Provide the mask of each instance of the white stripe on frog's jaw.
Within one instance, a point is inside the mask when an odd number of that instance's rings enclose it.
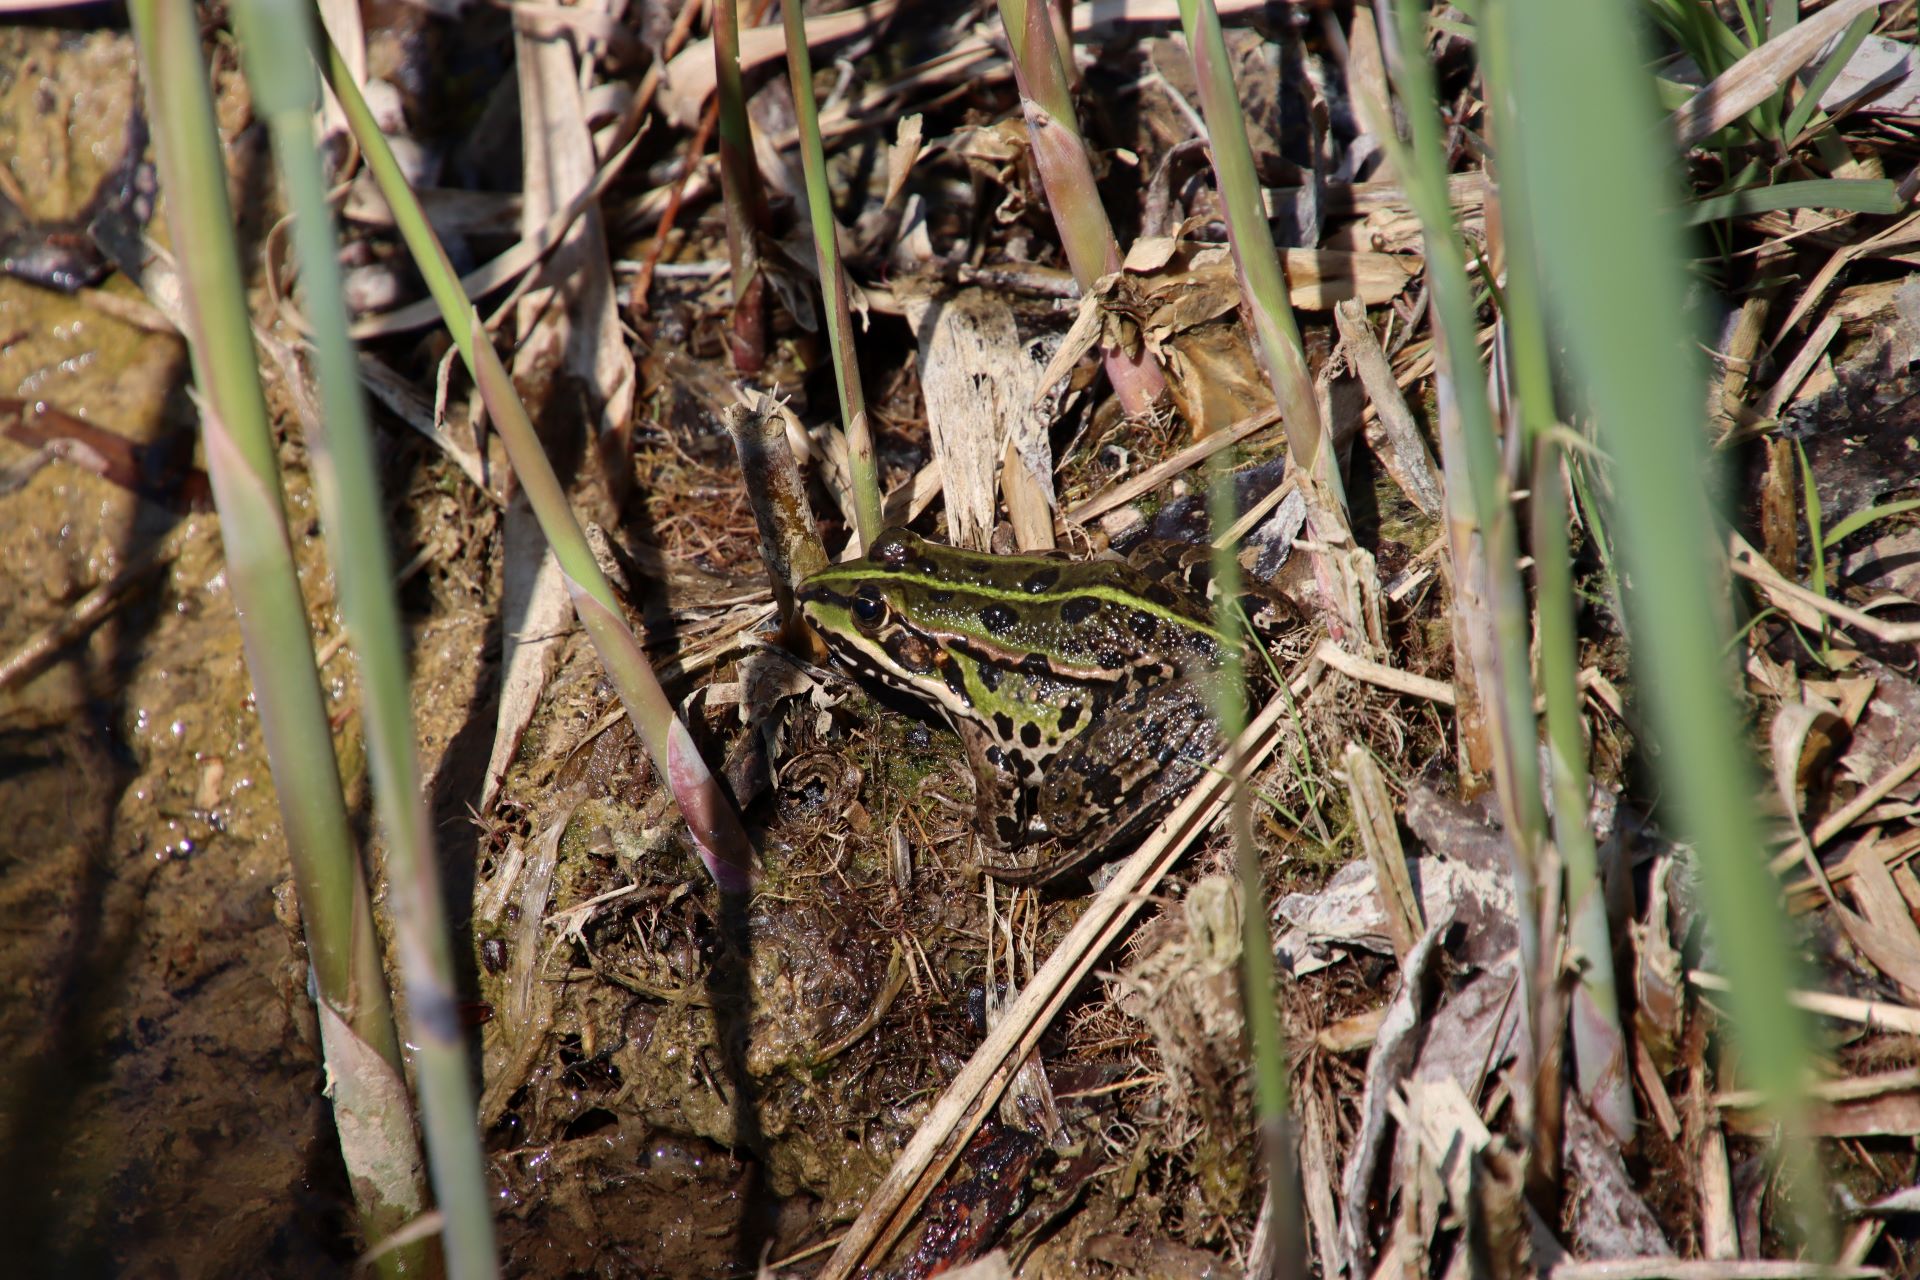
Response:
[[[897,624],[890,607],[876,631],[855,623],[853,598],[820,581],[820,574],[805,583],[799,599],[801,616],[821,636],[834,660],[856,677],[866,677],[937,705],[951,724],[970,713],[970,704],[960,697],[945,676],[943,665],[953,659]]]

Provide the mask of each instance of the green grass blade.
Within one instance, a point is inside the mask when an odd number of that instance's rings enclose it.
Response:
[[[1544,995],[1540,926],[1543,912],[1538,860],[1547,827],[1540,785],[1537,721],[1533,711],[1528,613],[1524,586],[1519,579],[1517,518],[1502,465],[1484,368],[1478,358],[1475,294],[1449,200],[1434,73],[1425,55],[1425,4],[1396,0],[1394,10],[1402,52],[1396,70],[1410,138],[1394,158],[1424,234],[1444,397],[1440,423],[1451,546],[1460,580],[1484,571],[1485,605],[1460,617],[1462,629],[1473,633],[1470,660],[1493,740],[1491,766],[1504,817],[1514,891],[1528,1034],[1538,1064],[1551,1061],[1544,1049],[1555,1036],[1543,1023]],[[1548,1195],[1557,1145],[1537,1127],[1550,1118],[1535,1102],[1558,1104],[1558,1081],[1542,1073],[1520,1101],[1529,1143],[1528,1183],[1536,1194]],[[1467,610],[1469,591],[1456,590],[1455,611]]]
[[[1848,537],[1880,519],[1920,509],[1920,499],[1907,499],[1873,506],[1845,518],[1826,530],[1819,544],[1823,550],[1829,550]]]
[[[1182,22],[1192,57],[1220,195],[1225,209],[1233,255],[1254,325],[1258,351],[1277,396],[1294,459],[1305,471],[1320,478],[1344,510],[1345,500],[1337,466],[1322,460],[1324,430],[1290,297],[1269,227],[1217,11],[1212,0],[1179,0]]]
[[[508,454],[517,478],[561,570],[576,611],[662,779],[669,784],[707,870],[724,891],[745,891],[751,884],[752,849],[737,816],[692,743],[619,608],[511,380],[393,154],[337,50],[328,45],[325,67],[328,84],[334,89],[369,167],[466,363]]]
[[[1878,14],[1874,11],[1866,11],[1856,17],[1810,81],[1783,126],[1783,135],[1792,146],[1798,140],[1824,95],[1854,56],[1875,24]]]
[[[1520,148],[1549,305],[1615,466],[1615,533],[1628,573],[1627,612],[1635,665],[1673,812],[1692,843],[1719,958],[1734,982],[1730,1005],[1743,1053],[1739,1061],[1783,1124],[1783,1156],[1801,1206],[1819,1203],[1816,1154],[1802,1122],[1809,1028],[1787,998],[1801,974],[1756,817],[1757,780],[1732,695],[1734,674],[1722,660],[1731,587],[1717,550],[1721,531],[1706,497],[1703,404],[1705,380],[1686,296],[1686,259],[1675,217],[1673,158],[1648,144],[1661,134],[1629,10],[1609,5],[1546,5],[1504,0],[1513,38],[1513,81],[1494,90],[1512,95],[1516,131],[1506,145]],[[1824,1246],[1824,1217],[1808,1213],[1817,1246]]]
[[[838,225],[832,205],[813,83],[813,74],[801,3],[782,3],[787,55],[808,203],[844,430],[848,449],[856,521],[863,546],[870,544],[882,530],[882,503],[877,465],[850,313],[847,278],[838,243]]]
[[[1906,207],[1899,195],[1896,181],[1877,179],[1812,179],[1744,189],[1700,200],[1693,205],[1686,220],[1690,226],[1779,210],[1814,208],[1888,216],[1902,212]]]
[[[283,511],[275,443],[261,384],[227,181],[195,9],[187,0],[137,0],[130,8],[147,91],[173,249],[180,267],[189,349],[202,403],[202,431],[232,590],[302,913],[342,1148],[367,1234],[376,1239],[398,1228],[425,1207],[403,1069],[366,888],[352,837],[332,734]],[[421,1260],[395,1254],[392,1265]]]
[[[1237,749],[1247,721],[1244,657],[1250,639],[1241,605],[1242,573],[1234,545],[1215,544],[1212,555],[1217,626],[1235,642],[1223,666],[1214,705],[1224,739],[1236,746],[1228,763],[1234,785],[1230,811],[1241,900],[1242,948],[1242,994],[1253,1067],[1256,1113],[1266,1166],[1266,1210],[1270,1223],[1268,1257],[1254,1260],[1253,1273],[1296,1280],[1307,1274],[1296,1173],[1297,1162],[1291,1120],[1286,1047],[1276,991],[1274,951],[1261,864],[1251,825],[1251,795]],[[1224,452],[1213,459],[1209,497],[1213,528],[1228,529],[1237,517],[1232,472]]]
[[[1533,455],[1530,546],[1535,562],[1538,669],[1545,710],[1548,778],[1552,798],[1551,829],[1564,866],[1566,932],[1577,985],[1568,1004],[1576,1085],[1595,1115],[1620,1142],[1630,1141],[1635,1129],[1635,1105],[1612,957],[1615,953],[1589,816],[1590,779],[1578,681],[1578,641],[1566,488],[1562,483],[1560,435],[1538,257],[1533,246],[1523,159],[1516,149],[1496,148],[1507,266],[1502,316],[1515,416]],[[1486,77],[1495,84],[1510,80],[1511,46],[1504,7],[1496,6],[1483,24],[1482,57]],[[1502,94],[1492,100],[1496,141],[1512,135],[1511,100]]]
[[[1800,472],[1805,511],[1811,545],[1817,550],[1810,562],[1811,585],[1816,595],[1827,596],[1824,555],[1818,553],[1827,547],[1828,541],[1823,535],[1822,509],[1817,486],[1801,443],[1795,439],[1794,446]]]
[[[732,304],[728,348],[737,373],[757,374],[764,365],[768,332],[767,283],[760,267],[760,238],[769,232],[771,224],[765,189],[754,152],[740,65],[738,0],[716,0],[712,18],[716,79],[717,124],[716,143],[722,183]]]
[[[999,11],[1010,48],[1035,162],[1062,245],[1082,295],[1091,294],[1100,278],[1121,269],[1122,257],[1096,181],[1087,147],[1077,122],[1066,63],[1055,39],[1052,0],[1000,0]],[[1166,398],[1167,386],[1157,361],[1142,343],[1131,354],[1119,343],[1102,343],[1102,357],[1113,388],[1128,416],[1149,415]]]
[[[308,442],[326,535],[334,558],[343,620],[354,642],[374,801],[386,839],[385,865],[401,974],[406,986],[412,1041],[436,1200],[447,1222],[442,1235],[449,1275],[481,1277],[497,1273],[488,1184],[468,1066],[468,1038],[453,1012],[458,1003],[450,930],[445,915],[433,835],[415,751],[403,626],[394,587],[375,449],[364,403],[338,260],[339,249],[312,124],[319,100],[311,8],[300,0],[235,0],[233,12],[256,112],[267,122],[294,216],[293,236],[322,403]]]

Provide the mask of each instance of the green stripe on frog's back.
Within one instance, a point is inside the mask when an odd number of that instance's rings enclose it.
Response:
[[[964,647],[984,660],[1010,666],[1044,659],[1055,674],[1078,679],[1113,679],[1139,667],[1143,660],[1183,667],[1215,663],[1226,640],[1206,619],[1205,609],[1179,592],[1120,561],[1073,562],[1033,556],[1003,557],[951,548],[896,533],[878,541],[871,556],[823,570],[803,584],[803,592],[822,590],[849,597],[862,586],[878,590],[891,608],[939,643]]]

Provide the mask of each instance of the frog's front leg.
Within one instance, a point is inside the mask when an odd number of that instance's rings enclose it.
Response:
[[[957,728],[964,745],[975,783],[975,828],[994,850],[1003,851],[1015,848],[1026,839],[1027,829],[1026,789],[1010,767],[1001,748],[983,727],[970,721],[961,721]]]

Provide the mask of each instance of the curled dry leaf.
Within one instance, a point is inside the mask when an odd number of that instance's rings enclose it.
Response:
[[[1781,804],[1798,825],[1801,813],[1814,801],[1816,789],[1821,791],[1848,738],[1848,726],[1837,710],[1813,694],[1802,692],[1806,701],[1785,704],[1778,709],[1770,727],[1774,781]]]
[[[1675,1068],[1686,1015],[1686,998],[1683,957],[1672,940],[1670,916],[1670,880],[1676,865],[1671,856],[1657,858],[1648,879],[1649,902],[1644,920],[1629,922],[1629,935],[1632,942],[1635,1031],[1639,1042],[1647,1051],[1662,1075]]]

